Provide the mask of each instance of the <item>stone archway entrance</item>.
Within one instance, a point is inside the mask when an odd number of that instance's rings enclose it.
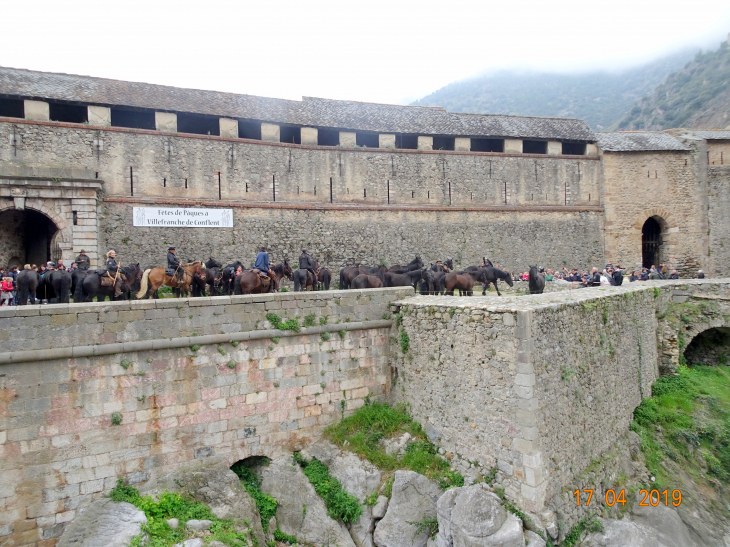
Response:
[[[0,267],[7,267],[17,265],[22,268],[23,264],[28,263],[40,265],[50,260],[58,258],[53,254],[56,247],[56,237],[59,232],[59,228],[52,220],[42,213],[31,209],[8,209],[0,213],[0,233],[5,234],[0,243]]]
[[[685,360],[688,364],[695,365],[700,365],[715,366],[719,364],[727,364],[730,359],[730,327],[714,327],[703,331],[694,337],[684,351]]]
[[[642,267],[650,268],[653,265],[658,265],[665,262],[664,256],[664,245],[663,232],[665,232],[662,225],[663,219],[655,216],[647,219],[642,227]]]
[[[7,163],[0,165],[0,233],[4,234],[0,242],[0,267],[30,263],[40,264],[49,260],[56,261],[62,258],[68,266],[82,248],[87,251],[93,267],[97,264],[98,233],[97,198],[104,182],[98,179],[95,173],[71,169],[31,168]]]

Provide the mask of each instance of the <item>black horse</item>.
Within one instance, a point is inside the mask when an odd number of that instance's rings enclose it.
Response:
[[[294,291],[297,292],[306,291],[308,286],[311,286],[313,291],[317,289],[318,281],[317,276],[312,274],[309,270],[298,269],[293,272]],[[314,264],[314,268],[316,272],[318,268],[318,263],[315,259]]]
[[[421,276],[418,285],[418,289],[420,294],[425,295],[430,295],[437,294],[435,290],[436,286],[434,282],[434,277],[437,272],[433,271],[434,270],[428,268],[424,268],[421,272]],[[445,273],[444,271],[440,271],[441,275]]]
[[[143,272],[140,268],[138,263],[133,263],[125,267],[118,268],[126,280],[122,282],[121,286],[122,294],[118,297],[114,297],[114,285],[108,286],[101,284],[101,274],[107,273],[101,270],[97,271],[90,271],[82,281],[80,298],[77,301],[76,296],[79,292],[78,289],[73,300],[80,302],[91,302],[96,297],[98,301],[104,301],[108,295],[111,301],[129,299],[129,295],[132,291],[135,284],[142,278]]]
[[[331,271],[327,268],[323,267],[319,269],[317,278],[318,284],[318,290],[329,290],[332,276]]]
[[[530,294],[542,294],[544,290],[545,284],[545,277],[544,273],[539,272],[537,266],[530,266],[529,272],[528,285]]]
[[[401,274],[423,268],[424,264],[419,256],[416,256],[415,259],[405,266],[397,265],[391,266],[387,271],[391,273]]]
[[[74,302],[79,302],[83,299],[83,294],[81,289],[81,285],[83,280],[86,276],[90,270],[84,270],[76,269],[71,272],[72,279],[71,288],[71,292],[73,296]]]
[[[422,277],[422,269],[417,269],[403,273],[389,272],[385,272],[384,277],[384,286],[388,287],[411,286],[415,288],[416,284]]]
[[[221,275],[221,281],[223,288],[224,294],[228,295],[232,295],[234,291],[236,272],[239,266],[245,271],[245,266],[239,261],[237,261],[228,265],[222,270]]]
[[[486,291],[490,283],[493,283],[499,297],[501,295],[497,284],[498,280],[504,280],[511,288],[513,284],[512,278],[509,272],[490,266],[479,269],[485,272],[484,289],[482,295],[486,295]]]
[[[18,290],[18,305],[27,305],[29,298],[31,304],[36,304],[36,292],[41,282],[41,278],[37,271],[26,269],[19,271],[16,282]]]
[[[42,300],[44,299],[51,303],[51,300],[55,300],[55,303],[69,303],[71,293],[72,279],[72,274],[66,271],[53,270],[55,271],[49,271],[42,277],[42,281],[37,293]]]

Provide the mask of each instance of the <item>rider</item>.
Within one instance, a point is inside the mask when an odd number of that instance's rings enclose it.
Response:
[[[271,268],[269,260],[269,256],[267,252],[265,247],[261,247],[260,251],[257,255],[254,266],[254,269],[258,269],[258,270],[267,274],[270,279],[270,292],[274,292],[276,289],[276,276]]]
[[[75,262],[78,266],[79,270],[88,270],[90,267],[90,258],[86,255],[85,250],[82,249],[77,257],[76,256]]]
[[[314,282],[315,284],[317,281],[317,274],[314,268],[314,263],[311,257],[307,252],[306,249],[302,249],[302,253],[299,258],[299,268],[306,270],[312,273]]]
[[[179,259],[176,257],[175,253],[176,249],[172,246],[168,248],[167,259],[167,270],[171,270],[175,272],[174,274],[179,284],[181,282],[182,278],[183,271],[181,267]]]
[[[114,297],[118,297],[122,295],[121,285],[122,281],[121,276],[118,271],[118,267],[117,263],[115,259],[115,250],[110,250],[106,255],[107,259],[105,265],[107,274],[110,278],[114,279],[114,288],[115,292]]]

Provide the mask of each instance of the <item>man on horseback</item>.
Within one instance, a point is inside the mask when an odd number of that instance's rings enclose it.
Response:
[[[114,297],[118,297],[122,295],[121,285],[122,281],[120,273],[118,270],[118,266],[115,259],[115,250],[111,250],[107,253],[106,270],[106,275],[115,281],[113,283],[115,291]]]
[[[179,284],[182,280],[183,271],[179,260],[175,254],[176,249],[172,246],[168,248],[167,259],[167,275],[174,276]]]
[[[314,262],[311,257],[307,252],[306,249],[302,249],[302,253],[299,258],[299,268],[311,272],[313,279],[313,284],[316,284],[317,278],[317,274],[314,267]]]
[[[274,292],[277,290],[276,283],[276,276],[270,266],[269,257],[265,247],[261,247],[260,251],[257,255],[253,270],[267,274],[270,280],[269,288],[269,292]]]

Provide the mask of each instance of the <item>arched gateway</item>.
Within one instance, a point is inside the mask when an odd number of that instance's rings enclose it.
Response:
[[[4,234],[0,242],[0,267],[21,266],[26,263],[42,264],[47,261],[63,259],[68,265],[83,247],[95,265],[97,257],[97,226],[96,199],[104,183],[93,174],[82,170],[38,169],[5,164],[0,169],[0,233]]]

